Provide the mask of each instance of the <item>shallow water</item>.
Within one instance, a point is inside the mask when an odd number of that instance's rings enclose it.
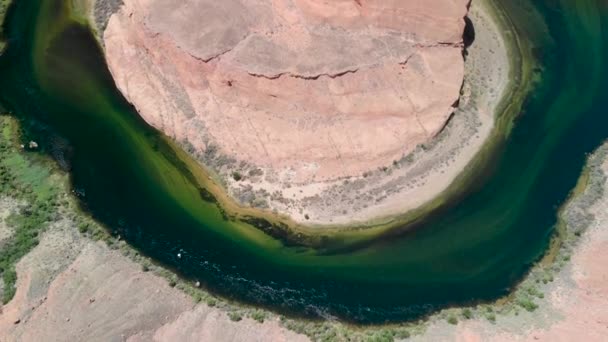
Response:
[[[599,0],[533,1],[549,29],[550,38],[541,33],[529,34],[543,66],[542,79],[531,96],[499,154],[469,193],[437,210],[415,229],[376,237],[367,243],[345,249],[319,250],[285,244],[246,224],[226,221],[213,202],[205,201],[187,165],[158,132],[146,125],[117,91],[91,31],[72,16],[65,0],[19,0],[10,13],[6,28],[10,44],[7,53],[0,60],[0,101],[21,119],[26,130],[47,146],[58,135],[68,140],[71,147],[62,153],[69,161],[73,185],[84,205],[94,216],[146,254],[223,295],[295,315],[332,315],[358,322],[379,322],[412,319],[446,305],[495,298],[506,293],[544,252],[554,231],[557,209],[574,186],[588,154],[608,136],[608,75],[604,61],[608,53],[608,6]],[[505,1],[505,7],[514,17],[528,0]],[[340,246],[340,240],[333,239],[331,247]]]

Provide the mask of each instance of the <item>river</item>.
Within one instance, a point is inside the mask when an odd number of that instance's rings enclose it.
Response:
[[[61,138],[69,142],[69,147],[52,153],[68,161],[72,183],[84,206],[95,218],[147,255],[223,296],[290,314],[311,317],[331,315],[354,322],[373,323],[414,319],[444,306],[498,298],[507,293],[545,251],[554,232],[558,207],[566,200],[585,163],[585,157],[608,137],[608,75],[605,61],[608,56],[608,6],[602,0],[539,0],[533,2],[549,29],[550,37],[532,37],[542,69],[541,78],[490,168],[470,192],[434,211],[415,230],[396,230],[352,246],[346,237],[342,250],[340,236],[331,239],[331,248],[313,248],[286,243],[242,222],[226,220],[214,202],[208,198],[196,180],[193,162],[141,119],[116,88],[99,47],[85,20],[72,14],[67,0],[18,0],[11,10],[5,27],[10,47],[0,59],[0,102],[22,121],[23,128],[46,147]],[[532,0],[511,0],[506,8],[518,8],[518,3]]]

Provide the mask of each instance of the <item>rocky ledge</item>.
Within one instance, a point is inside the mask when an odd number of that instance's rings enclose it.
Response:
[[[102,36],[109,66],[120,89],[147,122],[190,149],[205,165],[226,179],[229,190],[234,190],[242,177],[263,179],[269,194],[284,186],[317,184],[356,177],[399,160],[442,130],[458,103],[464,75],[463,33],[470,0],[158,0],[124,0],[110,17]]]

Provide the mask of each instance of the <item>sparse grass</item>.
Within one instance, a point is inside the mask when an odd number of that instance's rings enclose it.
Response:
[[[335,321],[327,321],[317,322],[289,319],[281,316],[281,324],[285,327],[297,333],[303,334],[307,336],[313,341],[391,341],[407,339],[412,335],[418,335],[424,332],[427,323],[422,321],[374,327],[354,328]]]

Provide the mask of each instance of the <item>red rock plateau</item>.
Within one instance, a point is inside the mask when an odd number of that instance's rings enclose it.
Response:
[[[124,0],[124,4],[110,19],[103,36],[109,66],[118,86],[147,122],[179,142],[192,145],[194,153],[226,156],[231,165],[247,165],[277,176],[277,181],[298,184],[326,181],[356,176],[392,163],[435,136],[444,126],[457,105],[464,72],[462,36],[470,0]],[[218,161],[207,166],[221,174],[231,171],[230,166]]]

